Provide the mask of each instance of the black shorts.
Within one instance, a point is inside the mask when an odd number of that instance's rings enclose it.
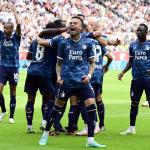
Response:
[[[77,96],[80,101],[84,101],[90,98],[95,98],[94,90],[93,90],[92,86],[88,86],[80,88],[72,88],[64,87],[63,84],[60,88],[57,96],[59,100],[63,100],[66,101],[72,96]]]
[[[13,67],[15,68],[11,67],[2,67],[1,65],[0,70],[0,83],[4,84],[5,86],[7,82],[8,81],[10,85],[17,85],[19,76],[19,71],[18,70],[20,69]]]
[[[98,84],[99,83],[92,83],[92,87],[93,87],[95,93],[95,97],[96,97],[100,94],[102,94],[102,83]]]
[[[150,79],[139,79],[137,80],[132,80],[131,85],[130,92],[130,96],[132,101],[139,102],[141,98],[143,91],[145,90],[146,95],[149,101],[150,99]]]
[[[27,74],[26,80],[25,83],[24,92],[25,92],[31,95],[36,95],[36,92],[39,90],[42,95],[47,94],[51,94],[49,95],[54,96],[54,87],[50,79],[51,78],[43,77],[44,76],[31,75]]]

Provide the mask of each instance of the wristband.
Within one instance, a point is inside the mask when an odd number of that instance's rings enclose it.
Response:
[[[86,75],[90,78],[88,79],[91,79],[91,74]]]

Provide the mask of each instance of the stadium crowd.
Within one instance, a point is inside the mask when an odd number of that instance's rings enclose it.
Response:
[[[15,3],[18,13],[22,23],[22,40],[20,50],[22,52],[27,50],[31,42],[36,36],[38,32],[42,30],[42,29],[48,21],[54,20],[54,18],[61,18],[68,21],[71,17],[77,14],[81,13],[86,15],[86,17],[93,16],[97,17],[101,24],[102,32],[105,34],[110,34],[112,38],[120,37],[123,45],[119,46],[112,50],[127,50],[128,44],[130,41],[134,40],[135,36],[134,31],[139,23],[144,23],[148,24],[150,20],[150,11],[148,8],[149,4],[148,1],[140,1],[136,0],[136,1],[129,0],[128,3],[124,0],[120,0],[114,1],[115,0],[100,1],[104,3],[98,4],[99,0],[96,1],[94,0],[41,0],[12,0],[13,3]],[[0,29],[4,21],[11,20],[15,23],[14,18],[7,14],[10,12],[6,4],[7,0],[4,0],[1,5],[3,5],[2,10],[0,13]]]

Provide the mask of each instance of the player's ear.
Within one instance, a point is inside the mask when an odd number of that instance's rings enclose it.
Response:
[[[83,25],[81,24],[80,29],[82,32],[83,28]]]

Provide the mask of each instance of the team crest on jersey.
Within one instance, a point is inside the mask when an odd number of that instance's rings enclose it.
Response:
[[[149,45],[145,45],[145,50],[149,50],[149,48],[150,50]]]
[[[94,90],[92,86],[90,86],[90,88],[94,94]]]
[[[70,48],[70,45],[66,45],[66,48]]]
[[[135,44],[133,47],[133,50],[136,50],[137,46]]]
[[[63,98],[65,97],[65,92],[63,90],[60,94],[60,97]]]
[[[15,82],[19,82],[18,81],[19,74],[18,73],[14,73],[14,78]]]
[[[86,45],[82,45],[82,49],[85,49],[83,50],[87,49],[87,46]]]

